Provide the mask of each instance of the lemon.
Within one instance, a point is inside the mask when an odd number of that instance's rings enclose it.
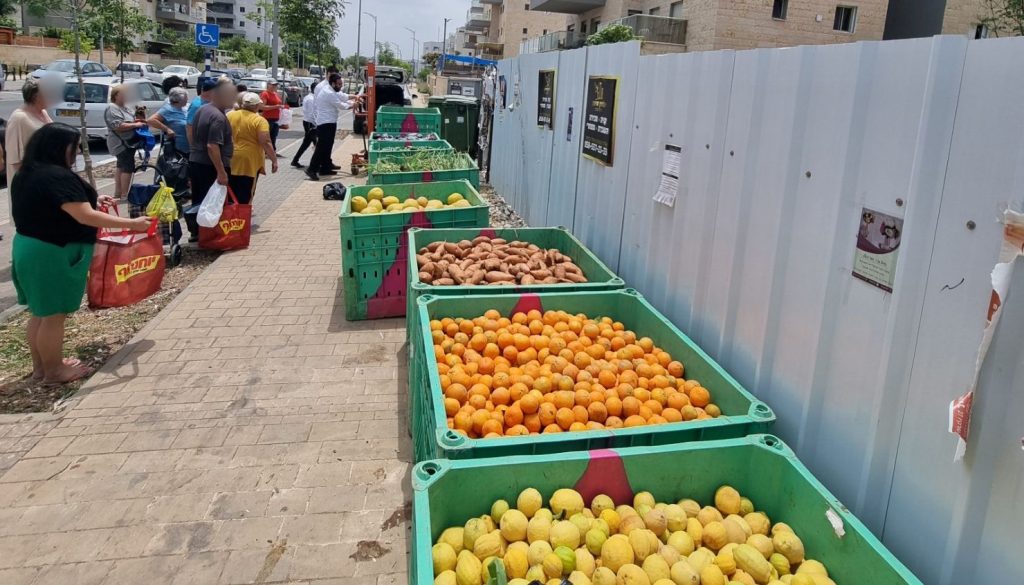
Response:
[[[449,205],[453,204],[458,201],[464,200],[464,198],[461,194],[457,193],[453,193],[448,196],[447,201]]]
[[[357,213],[360,212],[367,207],[368,204],[367,199],[361,196],[354,196],[351,201],[351,205],[352,211]]]
[[[400,202],[399,198],[394,196],[387,196],[382,198],[382,204],[386,207],[396,204],[399,204]]]
[[[472,206],[467,200],[463,199],[450,204],[449,203],[449,207],[456,208],[467,208]]]
[[[437,200],[429,200],[425,206],[425,209],[439,209],[444,207],[444,205],[441,201]]]
[[[371,200],[382,200],[384,197],[384,191],[379,187],[371,188],[366,197]]]
[[[386,206],[386,211],[391,212],[400,211],[404,209],[404,207],[399,203],[392,203],[392,204]]]
[[[416,199],[417,204],[421,207],[425,207],[428,203],[429,200],[425,197],[421,196],[417,198]]]

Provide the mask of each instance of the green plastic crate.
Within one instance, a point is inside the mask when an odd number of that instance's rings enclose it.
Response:
[[[489,513],[491,504],[499,498],[514,503],[520,491],[530,486],[540,491],[546,503],[556,489],[575,486],[588,506],[598,493],[610,495],[616,504],[632,503],[633,491],[650,491],[657,501],[676,501],[682,498],[694,498],[704,505],[712,505],[715,489],[724,484],[732,485],[774,521],[788,523],[804,542],[807,557],[823,562],[836,585],[918,585],[922,583],[844,506],[808,470],[781,440],[771,435],[754,435],[742,438],[676,445],[483,460],[422,462],[412,469],[413,517],[409,583],[419,585],[433,584],[431,545],[446,527],[463,524],[471,517]],[[825,514],[830,509],[842,523],[845,534],[839,537]],[[490,583],[503,585],[507,583],[501,562],[492,565],[498,575]]]
[[[775,419],[774,411],[747,391],[691,340],[656,310],[634,289],[616,291],[441,297],[422,295],[418,300],[419,338],[408,342],[421,346],[411,353],[410,369],[415,369],[410,390],[410,408],[414,408],[412,435],[415,460],[458,459],[553,453],[619,447],[663,445],[689,441],[731,438],[767,431]],[[685,378],[699,380],[711,393],[712,401],[720,407],[722,415],[717,418],[637,427],[484,439],[472,439],[448,429],[437,365],[434,359],[429,320],[450,317],[474,318],[493,308],[506,316],[514,312],[528,310],[565,310],[572,313],[583,313],[592,318],[607,316],[623,323],[626,328],[648,338],[685,365]]]
[[[429,151],[450,151],[454,150],[451,144],[444,140],[438,140],[434,141],[408,141],[404,142],[392,141],[370,141],[368,148],[369,163],[374,163],[389,156],[400,156],[410,152]],[[402,150],[389,150],[393,148],[399,148]]]
[[[442,139],[439,133],[432,133],[428,132],[420,133],[395,133],[373,132],[370,136],[370,142],[414,142],[428,140],[440,140]]]
[[[464,179],[469,181],[475,188],[479,188],[479,178],[480,172],[475,160],[463,152],[459,155],[463,160],[465,165],[463,169],[447,170],[417,171],[386,173],[369,173],[367,183],[369,185],[377,185],[420,182],[425,183],[437,181],[448,181]],[[409,155],[396,155],[397,157]]]
[[[407,315],[415,315],[416,299],[425,294],[448,297],[487,294],[514,294],[548,292],[583,292],[622,289],[625,283],[612,272],[599,259],[564,227],[551,228],[459,229],[427,229],[411,228],[408,233],[410,251],[408,274],[410,280],[407,295]],[[544,248],[554,248],[571,257],[588,279],[587,283],[530,285],[524,286],[433,286],[419,281],[415,255],[422,247],[437,241],[457,242],[463,240],[471,240],[481,235],[528,242]],[[418,339],[419,323],[418,319],[410,318],[407,322],[407,340]],[[415,417],[418,410],[411,405],[416,396],[410,395],[409,417]],[[410,356],[415,356],[420,344],[410,344]],[[410,389],[414,387],[412,376],[415,371],[410,367]],[[417,425],[410,419],[410,429]]]
[[[351,212],[351,199],[356,196],[366,197],[372,186],[358,186],[350,187],[339,216],[346,318],[350,320],[372,319],[405,315],[406,307],[408,240],[405,234],[410,227],[485,227],[488,223],[488,206],[469,182],[463,180],[430,183],[398,184],[383,187],[386,195],[393,195],[403,199],[420,196],[444,201],[451,193],[461,193],[472,207],[429,210],[412,213],[385,213],[370,215],[363,215]]]
[[[431,107],[423,108],[417,108],[397,106],[380,106],[377,111],[375,121],[375,132],[392,133],[398,132],[409,133],[421,133],[430,132],[441,133],[441,115],[439,109]]]

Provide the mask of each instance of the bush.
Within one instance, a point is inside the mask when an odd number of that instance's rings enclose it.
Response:
[[[619,24],[608,26],[593,34],[587,38],[587,45],[597,45],[624,42],[640,39],[629,26]]]

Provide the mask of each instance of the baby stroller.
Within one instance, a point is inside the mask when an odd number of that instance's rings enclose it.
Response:
[[[150,164],[149,152],[144,156],[140,165],[136,166],[136,174],[140,172],[144,173],[150,169],[155,170],[152,184],[132,184],[128,196],[131,217],[139,217],[145,215],[146,209],[163,182],[173,190],[173,197],[177,210],[177,220],[159,224],[169,268],[180,264],[182,259],[182,249],[180,243],[183,234],[180,222],[183,212],[183,203],[191,199],[188,177],[188,154],[178,152],[175,147],[173,141],[162,137],[160,153],[154,164]]]

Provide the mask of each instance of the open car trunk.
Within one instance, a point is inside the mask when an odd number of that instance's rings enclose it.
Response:
[[[399,106],[404,106],[404,92],[401,85],[391,83],[387,84],[377,83],[375,90],[377,107],[390,105]]]

